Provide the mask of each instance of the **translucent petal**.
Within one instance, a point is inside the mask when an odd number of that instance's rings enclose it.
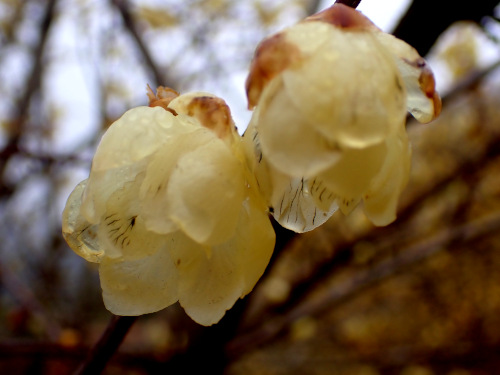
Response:
[[[172,255],[179,272],[179,302],[189,316],[198,323],[204,325],[210,325],[219,321],[228,309],[230,309],[241,294],[244,284],[243,276],[239,268],[237,253],[237,249],[232,249],[232,252],[228,254],[222,251],[216,251],[210,248],[206,248],[183,235],[181,240],[172,247]],[[209,258],[208,253],[212,254]]]
[[[239,271],[242,275],[244,280],[243,289],[239,292],[241,298],[251,291],[264,272],[269,262],[274,249],[275,241],[275,233],[264,206],[259,203],[260,199],[254,192],[243,203],[242,210],[235,235],[227,242],[214,248],[213,253],[229,254],[238,257]]]
[[[274,191],[272,203],[273,211],[273,215],[278,222],[286,228],[294,231],[300,233],[312,230],[327,221],[338,208],[335,202],[335,196],[330,192],[325,194],[323,190],[319,190],[308,180],[284,176],[281,180],[281,184],[277,183],[278,178],[273,178],[274,186],[273,184]],[[320,202],[323,209],[317,204]]]
[[[150,256],[132,260],[114,259],[105,258],[101,263],[99,270],[101,285],[103,292],[103,298],[106,308],[114,314],[126,316],[133,316],[156,312],[178,301],[177,288],[178,274],[175,266],[166,247],[164,247]],[[165,240],[165,245],[176,240],[173,236]]]
[[[282,73],[285,90],[296,108],[300,109],[302,116],[308,120],[310,127],[321,133],[330,143],[337,143],[344,147],[362,148],[379,142],[402,122],[405,116],[405,92],[401,77],[391,55],[384,50],[370,32],[348,32],[320,22],[310,22],[294,26],[296,34],[302,30],[313,39],[315,30],[328,33],[329,44],[313,55],[303,61],[301,65],[294,69],[288,69]],[[282,107],[281,111],[289,111],[288,107]],[[301,44],[308,44],[302,37]]]
[[[435,82],[433,74],[430,68],[426,62],[413,47],[389,34],[375,31],[374,35],[377,39],[392,55],[403,78],[407,93],[407,109],[419,122],[426,123],[431,121],[439,115],[441,108],[441,100],[438,94],[435,90]]]
[[[104,250],[101,246],[97,234],[97,226],[91,224],[80,214],[80,210],[82,195],[87,183],[87,179],[78,184],[70,195],[65,206],[62,217],[62,230],[64,238],[73,251],[88,261],[99,263],[104,254]]]
[[[368,188],[372,180],[380,170],[385,159],[387,150],[385,142],[362,149],[349,149],[343,150],[342,156],[337,163],[317,176],[318,181],[323,181],[327,188],[336,195],[347,200],[353,199],[362,196]]]
[[[228,309],[232,307],[238,298],[242,297],[252,290],[257,281],[263,273],[270,259],[274,246],[274,232],[267,216],[261,208],[248,200],[242,210],[234,236],[228,242],[212,247],[209,251],[186,237],[173,248],[173,255],[179,271],[179,302],[191,318],[202,325],[210,325],[218,322]]]
[[[170,216],[182,229],[186,234],[198,243],[209,244],[216,244],[227,240],[233,233],[236,227],[240,207],[244,197],[245,180],[243,176],[243,166],[223,141],[215,137],[209,142],[190,152],[185,153],[178,161],[169,181],[167,193],[171,209]]]
[[[339,153],[336,144],[329,144],[325,138],[311,127],[309,121],[284,90],[279,77],[270,83],[264,92],[259,105],[253,115],[252,120],[257,126],[263,153],[265,154],[270,164],[284,173],[297,177],[310,176],[315,174],[332,164],[338,159]]]
[[[387,140],[387,156],[379,173],[373,180],[364,198],[364,209],[365,213],[372,223],[378,226],[383,226],[389,224],[396,219],[396,213],[399,196],[406,185],[409,177],[411,160],[411,152],[406,133],[403,131]]]
[[[311,230],[325,222],[336,210],[335,197],[331,194],[318,189],[319,185],[314,186],[314,182],[303,178],[292,177],[279,171],[268,163],[260,148],[260,136],[256,131],[253,121],[247,130],[243,139],[247,155],[257,180],[259,188],[266,200],[274,217],[282,226],[297,232],[303,232]]]
[[[155,232],[164,234],[173,232],[179,228],[178,224],[171,219],[170,212],[172,208],[169,200],[168,189],[170,182],[171,175],[178,163],[180,157],[185,153],[194,150],[202,145],[215,139],[215,136],[210,130],[199,128],[192,132],[180,135],[164,144],[152,157],[146,168],[146,176],[140,188],[139,198],[142,202],[141,211],[141,216],[144,218],[146,227]]]
[[[98,146],[93,160],[92,169],[97,171],[120,167],[132,164],[146,157],[156,151],[166,140],[179,134],[191,130],[186,128],[182,122],[177,121],[174,115],[160,107],[138,107],[128,111],[119,119],[112,124],[103,136]]]
[[[112,194],[116,191],[123,188],[124,184],[136,180],[137,176],[145,170],[149,157],[139,162],[121,167],[97,171],[93,169],[91,170],[87,185],[82,198],[82,204],[81,211],[83,216],[90,222],[94,224],[99,223],[106,210],[106,203]]]
[[[88,185],[83,198],[82,213],[90,222],[96,224],[102,215],[106,202],[111,194],[125,183],[134,180],[138,174],[144,171],[151,155],[167,142],[182,134],[193,130],[193,125],[185,121],[180,121],[169,112],[160,107],[138,107],[126,112],[122,117],[112,124],[102,138],[94,156]]]
[[[99,225],[99,238],[102,247],[106,249],[106,255],[109,257],[123,257],[128,260],[140,258],[151,255],[164,245],[165,237],[159,234],[152,232],[147,229],[143,218],[140,214],[140,203],[138,199],[140,185],[144,177],[144,173],[139,175],[136,181],[126,183],[122,188],[116,191],[111,195],[106,204],[106,210]]]

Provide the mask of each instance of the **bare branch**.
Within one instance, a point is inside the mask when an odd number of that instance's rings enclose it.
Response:
[[[175,87],[176,86],[171,77],[166,77],[160,70],[156,63],[153,59],[146,45],[130,12],[129,5],[127,0],[111,0],[114,6],[117,8],[121,15],[125,26],[128,30],[135,41],[143,57],[148,68],[149,68],[153,75],[155,82],[152,82],[152,86],[156,87],[160,85],[171,87]]]
[[[278,335],[299,318],[305,316],[317,316],[334,306],[350,300],[361,292],[376,285],[392,276],[399,274],[416,264],[445,249],[454,250],[446,246],[455,241],[467,242],[499,230],[500,226],[500,212],[452,228],[448,228],[429,238],[401,250],[399,254],[392,258],[384,260],[375,265],[360,271],[351,278],[338,284],[311,302],[304,303],[291,310],[285,315],[271,319],[261,326],[249,333],[237,337],[227,345],[227,349],[231,357],[236,357],[256,346],[269,341]]]
[[[74,374],[77,375],[96,375],[102,372],[110,359],[119,347],[132,325],[138,317],[120,316],[113,315],[106,330],[100,339],[93,348],[86,359]]]
[[[21,95],[16,106],[16,112],[13,117],[12,125],[9,132],[9,140],[2,150],[0,150],[0,176],[2,175],[6,164],[8,160],[11,156],[19,151],[18,147],[18,143],[24,128],[28,113],[29,106],[34,93],[37,91],[40,86],[41,76],[43,68],[43,55],[49,31],[55,12],[56,0],[48,0],[43,18],[39,29],[40,39],[33,53],[34,60],[32,69],[24,86],[24,91]],[[0,196],[10,191],[0,182]]]
[[[335,3],[336,4],[342,4],[346,5],[355,9],[359,4],[360,4],[361,0],[336,0]]]

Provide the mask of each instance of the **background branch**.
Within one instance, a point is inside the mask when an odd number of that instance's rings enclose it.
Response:
[[[2,176],[6,165],[10,157],[19,151],[19,141],[24,129],[28,116],[31,99],[40,87],[41,77],[43,69],[43,56],[50,28],[55,14],[56,0],[48,0],[45,9],[39,29],[39,40],[33,52],[33,63],[22,93],[18,99],[12,121],[9,128],[8,137],[6,144],[0,151],[0,176]],[[11,193],[10,189],[5,186],[2,179],[0,182],[0,197]]]
[[[493,15],[494,8],[498,5],[498,0],[483,0],[472,3],[468,2],[457,2],[453,0],[443,0],[438,2],[431,0],[414,0],[406,13],[401,19],[393,34],[413,46],[423,56],[427,54],[439,35],[453,23],[460,20],[469,20],[478,23],[486,16]]]
[[[361,0],[336,0],[335,3],[338,4],[343,4],[353,8],[355,8],[360,4]]]
[[[160,85],[166,86],[174,88],[178,85],[175,82],[172,77],[167,77],[165,73],[164,75],[152,57],[143,39],[131,13],[130,12],[130,8],[127,0],[111,0],[113,4],[119,12],[123,20],[125,26],[134,40],[140,51],[146,65],[150,72],[151,72],[155,81],[150,83],[152,87],[156,87]]]
[[[96,375],[101,373],[122,342],[132,325],[136,321],[137,317],[119,316],[113,315],[111,318],[107,328],[100,339],[90,352],[87,358],[73,375]]]
[[[302,317],[307,317],[317,316],[332,308],[353,298],[368,288],[371,288],[390,277],[404,272],[411,266],[416,264],[440,251],[444,250],[449,243],[457,241],[467,242],[500,229],[500,212],[473,221],[443,230],[437,234],[418,243],[401,250],[398,255],[380,262],[356,273],[355,275],[329,289],[328,292],[313,300],[299,305],[284,315],[276,317],[266,322],[249,333],[238,336],[228,343],[227,349],[230,357],[235,358],[271,340],[288,328],[293,322]],[[382,251],[378,247],[375,252]]]

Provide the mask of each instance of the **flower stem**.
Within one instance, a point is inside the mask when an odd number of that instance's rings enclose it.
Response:
[[[360,4],[361,0],[336,0],[335,3],[336,4],[343,4],[350,7],[354,8],[354,9]]]
[[[132,325],[138,317],[120,316],[113,315],[105,331],[99,340],[89,353],[86,359],[75,372],[74,375],[96,375],[102,372],[110,359],[118,348]]]

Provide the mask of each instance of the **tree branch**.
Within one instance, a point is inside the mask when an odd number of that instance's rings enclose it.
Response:
[[[119,316],[113,315],[105,332],[90,352],[86,360],[81,365],[73,375],[96,375],[102,372],[110,359],[119,347],[132,325],[136,321],[137,317]]]
[[[140,34],[135,22],[131,14],[127,0],[110,0],[120,13],[125,26],[133,38],[139,49],[144,59],[147,66],[153,75],[155,82],[152,82],[152,86],[155,87],[161,85],[171,87],[175,86],[175,82],[170,78],[161,73],[160,69],[154,61]]]
[[[336,305],[346,302],[356,296],[361,292],[376,285],[392,276],[399,274],[416,264],[445,249],[451,243],[459,241],[464,242],[469,242],[481,236],[500,230],[500,213],[496,213],[452,228],[446,229],[431,237],[401,250],[398,255],[382,261],[375,265],[360,271],[351,278],[334,286],[326,293],[321,295],[311,302],[307,302],[292,309],[285,315],[271,319],[261,326],[251,332],[237,337],[228,344],[227,349],[230,357],[234,358],[255,347],[271,340],[282,332],[301,316],[317,316]]]
[[[335,3],[336,4],[342,4],[346,5],[355,9],[359,4],[360,4],[361,0],[336,0]]]
[[[29,74],[22,94],[21,94],[17,103],[11,126],[9,130],[9,138],[6,144],[0,152],[0,176],[2,176],[8,159],[19,151],[18,143],[23,131],[28,115],[30,103],[34,93],[39,89],[40,85],[41,76],[43,68],[43,55],[49,31],[55,12],[56,0],[48,0],[40,26],[39,32],[40,38],[38,43],[33,52],[34,60],[31,72]],[[10,189],[4,186],[3,181],[0,181],[0,196],[11,193]]]
[[[498,0],[483,0],[472,3],[466,2],[457,2],[453,0],[445,0],[437,2],[433,0],[414,0],[407,12],[403,17],[394,31],[394,35],[412,45],[419,53],[422,56],[426,55],[438,37],[453,23],[460,20],[468,20],[479,23],[484,16],[493,15],[493,10],[498,4]],[[447,11],[438,11],[442,9]]]

